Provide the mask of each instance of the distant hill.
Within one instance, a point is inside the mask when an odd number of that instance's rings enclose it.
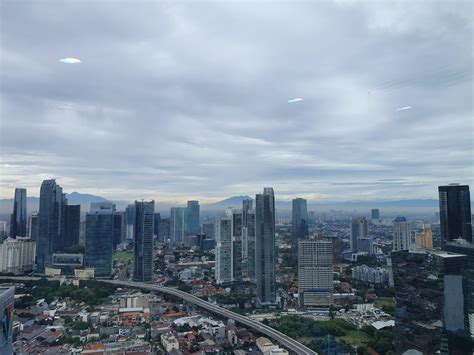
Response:
[[[245,195],[242,195],[238,196],[234,196],[214,203],[201,205],[203,209],[212,210],[224,209],[228,207],[230,207],[237,208],[242,206],[242,201],[248,199],[252,200],[254,199],[249,196]]]

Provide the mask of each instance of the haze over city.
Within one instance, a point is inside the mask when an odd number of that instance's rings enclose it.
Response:
[[[437,2],[361,3],[348,1],[306,2],[199,2],[139,2],[76,2],[72,3],[3,1],[1,32],[1,137],[2,165],[0,198],[12,198],[15,186],[27,187],[29,196],[39,196],[39,187],[43,179],[56,178],[67,192],[92,193],[115,201],[154,198],[158,201],[183,202],[192,197],[206,203],[237,195],[253,195],[264,186],[274,186],[278,199],[289,200],[297,195],[312,201],[341,201],[386,199],[437,198],[436,186],[453,182],[473,184],[472,57],[472,6],[471,2]],[[70,57],[83,61],[79,64],[67,64],[58,60]]]

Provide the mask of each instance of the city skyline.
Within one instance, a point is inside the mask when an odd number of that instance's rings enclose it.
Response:
[[[467,2],[430,4],[374,3],[333,2],[317,3],[157,3],[141,2],[139,7],[107,3],[39,4],[27,2],[5,2],[2,7],[2,140],[3,173],[0,198],[11,198],[14,187],[23,186],[36,196],[42,179],[56,178],[66,191],[98,194],[109,199],[132,200],[136,198],[171,200],[202,200],[256,193],[255,186],[273,186],[283,200],[301,196],[309,201],[369,199],[435,198],[434,186],[455,182],[472,185],[472,53],[466,43],[472,43],[471,3]],[[83,62],[70,66],[57,60],[73,56]]]

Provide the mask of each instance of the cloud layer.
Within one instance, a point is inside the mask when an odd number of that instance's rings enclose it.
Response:
[[[5,1],[1,10],[1,150],[3,161],[0,197],[12,197],[14,186],[28,187],[30,195],[36,195],[43,178],[55,178],[69,192],[76,190],[115,199],[151,198],[176,202],[191,198],[211,200],[238,194],[253,194],[265,186],[273,186],[281,199],[302,196],[316,200],[435,198],[437,185],[452,182],[473,184],[473,164],[472,3],[466,2],[268,2],[66,2]],[[82,59],[81,65],[64,65],[57,60],[68,56]],[[297,96],[305,99],[297,103],[287,103]],[[411,105],[411,110],[396,110]]]

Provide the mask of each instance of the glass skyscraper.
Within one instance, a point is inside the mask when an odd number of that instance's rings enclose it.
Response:
[[[439,196],[440,222],[442,244],[461,238],[469,242],[472,242],[471,208],[471,204],[469,186],[467,185],[452,184],[445,186],[438,186]]]
[[[297,198],[292,200],[292,235],[293,239],[297,241],[299,239],[304,239],[308,237],[308,220],[307,203],[306,199],[301,198]],[[296,248],[296,244],[297,246],[296,241],[295,246]]]
[[[135,201],[135,213],[134,236],[134,251],[133,274],[133,280],[141,282],[151,282],[153,273],[153,259],[154,251],[153,247],[154,225],[154,200],[148,202],[144,201]]]
[[[65,234],[64,247],[66,248],[80,245],[79,244],[80,226],[80,205],[65,205]]]
[[[65,212],[66,200],[61,187],[53,180],[44,180],[41,186],[40,193],[39,218],[39,230],[37,244],[37,272],[44,272],[45,267],[50,267],[52,260],[52,253],[63,250],[64,244],[65,222]]]
[[[111,204],[109,205],[102,204],[93,206],[91,205],[91,212],[86,215],[85,250],[85,255],[84,262],[86,267],[95,269],[95,277],[110,277],[112,270],[113,239],[114,225],[114,218],[115,206]]]
[[[276,257],[275,224],[275,201],[273,188],[264,188],[263,194],[256,194],[255,222],[255,233],[256,243],[255,248],[256,252],[255,269],[255,273],[257,288],[257,303],[262,306],[276,304],[276,275],[275,271]]]
[[[27,235],[27,190],[23,188],[16,188],[15,191],[13,210],[11,217],[10,232],[10,238],[16,238],[17,236],[26,237]]]
[[[114,222],[113,243],[113,249],[115,250],[119,244],[124,243],[126,239],[126,217],[125,212],[114,212]]]
[[[198,201],[188,201],[187,204],[185,220],[186,230],[186,234],[189,235],[196,235],[200,233],[200,206]]]
[[[185,222],[186,208],[178,207],[172,207],[170,215],[170,235],[171,243],[176,246],[180,246],[183,244],[185,231]]]

